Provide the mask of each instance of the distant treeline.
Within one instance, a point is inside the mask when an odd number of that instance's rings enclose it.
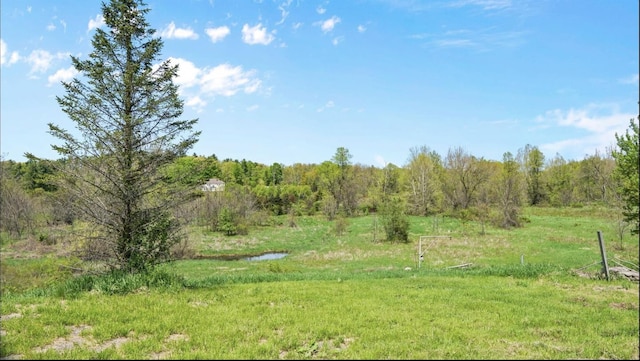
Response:
[[[400,200],[405,213],[411,215],[427,215],[441,213],[461,214],[475,218],[493,215],[501,226],[518,226],[518,208],[524,205],[572,206],[596,202],[612,206],[619,206],[620,200],[616,193],[617,186],[612,174],[617,164],[611,154],[596,153],[578,161],[567,161],[560,154],[548,159],[536,146],[527,145],[515,154],[505,153],[502,161],[491,161],[473,156],[460,147],[451,148],[444,157],[425,146],[411,148],[406,165],[387,164],[384,168],[351,163],[349,150],[340,146],[332,158],[319,164],[295,164],[287,166],[277,163],[267,165],[247,160],[219,159],[215,156],[184,155],[162,171],[167,183],[175,182],[192,186],[195,192],[212,177],[224,181],[226,192],[242,192],[251,197],[252,207],[276,215],[292,213],[311,214],[321,212],[331,217],[341,214],[348,217],[377,211],[385,198],[394,197]],[[2,162],[2,183],[11,182],[29,195],[56,194],[56,188],[50,180],[56,176],[54,163],[65,160],[48,161],[36,160],[21,162],[6,160]],[[6,185],[3,197],[8,195]]]

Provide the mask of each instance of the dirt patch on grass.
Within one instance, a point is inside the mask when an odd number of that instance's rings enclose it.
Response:
[[[95,352],[101,352],[111,347],[119,348],[123,344],[130,341],[133,337],[135,333],[131,332],[127,337],[119,337],[99,343],[96,342],[91,335],[86,333],[93,328],[88,325],[79,325],[77,326],[69,326],[69,335],[55,339],[52,343],[41,347],[37,347],[33,349],[33,353],[44,353],[52,350],[57,353],[59,353],[73,349],[75,347],[87,347]],[[164,344],[190,340],[188,336],[183,334],[172,334],[164,340]],[[150,359],[166,359],[171,357],[171,350],[164,350],[160,352],[150,354]],[[23,359],[23,355],[15,354],[1,358],[2,360]],[[19,314],[10,314],[1,317],[9,317],[13,318],[22,316]]]
[[[70,329],[70,333],[67,337],[57,338],[50,344],[43,347],[36,347],[33,351],[37,353],[43,353],[52,350],[59,353],[60,352],[71,349],[77,346],[85,346],[89,347],[96,352],[100,352],[105,350],[110,347],[118,348],[125,342],[129,341],[129,338],[125,337],[120,337],[102,342],[104,343],[97,344],[91,335],[83,335],[82,333],[85,331],[91,330],[91,326],[85,325],[81,325],[77,326],[73,326],[67,327]]]
[[[4,321],[15,318],[22,317],[22,314],[18,313],[13,313],[9,314],[0,316],[0,321]]]

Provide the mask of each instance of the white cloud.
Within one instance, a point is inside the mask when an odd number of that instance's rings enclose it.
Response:
[[[379,155],[376,155],[374,158],[375,162],[380,166],[382,167],[386,167],[387,164],[383,157]]]
[[[188,99],[185,103],[185,105],[191,107],[195,109],[197,109],[198,112],[202,112],[204,108],[207,104],[201,97],[196,95]]]
[[[203,75],[200,81],[201,89],[204,93],[215,95],[230,96],[235,95],[238,91],[242,90],[246,93],[254,93],[260,86],[261,81],[255,78],[255,70],[244,71],[241,66],[237,66],[233,67],[227,64],[222,64],[210,69],[203,71]]]
[[[54,56],[50,53],[44,50],[33,50],[25,60],[31,65],[30,73],[44,72],[50,67],[51,63],[54,59]]]
[[[619,82],[623,84],[638,85],[639,83],[639,74],[637,73],[626,78],[620,79]]]
[[[324,106],[317,109],[317,112],[322,112],[326,109],[335,107],[335,105],[334,101],[330,100],[329,100]]]
[[[364,33],[367,29],[366,27],[362,25],[358,25],[357,29],[359,33]]]
[[[286,19],[289,14],[289,12],[287,9],[290,5],[292,1],[293,0],[288,0],[279,5],[278,8],[281,12],[281,20],[280,20],[274,24],[277,25],[279,25],[283,23]]]
[[[179,86],[180,95],[186,98],[185,105],[192,107],[200,111],[208,104],[208,100],[217,96],[232,96],[242,91],[246,94],[251,94],[261,90],[262,81],[256,77],[256,70],[245,70],[240,66],[232,66],[228,64],[223,64],[210,68],[206,67],[200,68],[190,61],[182,58],[169,58],[172,64],[178,64],[178,75],[174,83]]]
[[[451,3],[450,2],[450,6],[455,7],[461,7],[469,5],[474,6],[478,6],[486,10],[500,10],[512,7],[512,0],[458,0]]]
[[[187,27],[188,28],[177,28],[173,20],[166,28],[161,31],[160,36],[164,38],[173,39],[191,39],[193,40],[198,39],[198,34],[194,32],[191,28]]]
[[[0,39],[0,64],[3,65],[7,62],[6,55],[8,51],[7,45],[6,44],[4,40]]]
[[[198,84],[198,79],[202,71],[196,67],[193,63],[187,60],[180,58],[174,58],[170,57],[169,60],[172,64],[178,64],[178,75],[176,79],[175,78],[175,83],[182,88],[187,88],[192,87]]]
[[[317,13],[322,15],[323,14],[326,12],[326,9],[321,6],[318,6],[316,9],[316,11]]]
[[[297,22],[292,25],[292,29],[295,30],[300,29],[298,28],[302,27],[303,24],[301,22]]]
[[[105,25],[104,18],[102,14],[97,14],[99,15],[96,15],[95,19],[90,19],[88,24],[88,28],[87,31],[91,31],[93,29],[98,28],[104,25]]]
[[[53,31],[57,28],[56,27],[53,23],[49,23],[51,24],[47,25],[46,29],[49,31]]]
[[[250,106],[245,109],[249,112],[251,112],[256,111],[259,107],[259,105],[255,104]]]
[[[484,28],[475,30],[463,29],[451,30],[438,34],[424,34],[426,33],[412,35],[411,38],[422,40],[427,40],[433,45],[437,47],[450,48],[464,48],[473,49],[477,51],[487,51],[495,48],[508,47],[516,47],[522,45],[525,40],[526,32],[510,31],[499,32],[492,28]]]
[[[343,36],[338,36],[340,37],[337,37],[332,40],[332,44],[335,46],[336,46],[341,42],[345,39],[344,38]]]
[[[265,27],[262,27],[262,23],[260,23],[253,27],[249,27],[248,24],[243,25],[242,32],[242,40],[246,43],[252,45],[256,44],[267,45],[273,41],[274,37],[272,34],[268,33]]]
[[[615,142],[615,134],[624,134],[628,126],[630,120],[636,117],[631,113],[621,113],[618,106],[614,104],[590,104],[582,109],[575,109],[563,110],[557,109],[546,112],[544,116],[537,117],[537,121],[546,125],[573,128],[586,132],[586,135],[540,145],[542,150],[553,153],[570,152],[579,156],[581,155],[592,154],[596,150],[603,152]]]
[[[47,86],[52,86],[53,84],[57,84],[63,81],[68,82],[74,78],[79,72],[72,66],[66,69],[61,69],[56,72],[48,77],[48,82]]]
[[[317,22],[315,24],[320,26],[323,32],[326,33],[332,31],[337,24],[341,22],[340,18],[336,16],[332,16],[331,18],[323,21]]]
[[[20,60],[20,56],[19,56],[18,52],[14,51],[10,53],[9,54],[7,45],[4,40],[0,39],[0,65],[11,65],[15,63]]]
[[[220,26],[222,27],[213,28],[209,28],[205,29],[205,33],[209,36],[210,40],[214,43],[224,39],[226,36],[230,34],[230,29],[226,26]]]

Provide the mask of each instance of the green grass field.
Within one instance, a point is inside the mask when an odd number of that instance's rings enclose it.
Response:
[[[604,208],[585,207],[581,208],[525,208],[524,215],[528,221],[519,229],[503,230],[446,217],[411,217],[409,244],[382,242],[383,231],[373,215],[349,219],[347,231],[337,236],[333,223],[319,217],[298,217],[293,228],[285,217],[279,226],[252,229],[248,235],[228,237],[198,228],[189,229],[193,247],[203,256],[253,255],[274,251],[289,252],[284,259],[261,261],[206,259],[184,260],[164,265],[151,275],[107,276],[73,276],[78,262],[63,251],[64,241],[48,247],[4,239],[2,246],[2,288],[0,357],[31,359],[639,359],[639,284],[612,273],[610,281],[602,276],[597,230],[603,233],[610,267],[622,262],[636,268],[639,263],[639,237],[626,234],[620,239],[613,214]],[[422,240],[424,260],[418,264],[419,236],[439,236]]]

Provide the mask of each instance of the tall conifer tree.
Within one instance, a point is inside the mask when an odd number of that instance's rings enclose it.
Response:
[[[183,111],[183,102],[178,95],[178,87],[173,82],[179,67],[159,58],[163,43],[161,37],[154,37],[155,30],[150,28],[145,18],[149,10],[142,0],[113,0],[101,6],[106,29],[96,28],[92,41],[93,50],[85,61],[72,56],[71,60],[79,75],[71,81],[63,83],[67,95],[57,98],[59,105],[75,124],[77,132],[71,132],[51,123],[48,132],[64,143],[52,146],[65,160],[60,184],[73,192],[76,205],[87,220],[95,225],[92,241],[94,251],[101,250],[100,258],[108,260],[111,266],[131,272],[148,270],[158,263],[170,259],[170,247],[181,240],[180,224],[172,215],[172,209],[188,199],[176,183],[168,185],[163,176],[163,169],[177,157],[182,156],[197,142],[200,133],[192,130],[198,119],[178,120]]]

